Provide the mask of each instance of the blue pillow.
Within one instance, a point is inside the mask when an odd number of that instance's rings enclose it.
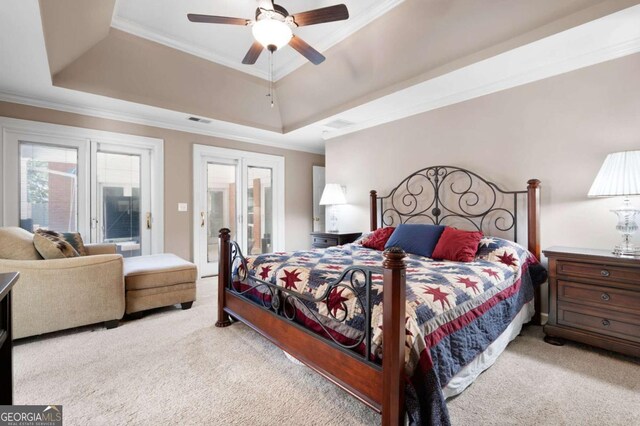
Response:
[[[396,246],[402,248],[405,252],[427,257],[431,257],[437,243],[446,226],[439,225],[417,224],[400,224],[391,235],[385,246],[387,248]]]

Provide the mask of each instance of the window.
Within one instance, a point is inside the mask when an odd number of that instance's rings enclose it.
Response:
[[[32,232],[39,228],[52,229],[61,232],[72,232],[78,230],[78,149],[44,145],[26,142],[20,142],[20,227]]]
[[[145,212],[141,210],[141,155],[104,152],[97,151],[97,195],[96,199],[98,204],[95,217],[98,236],[96,241],[116,244],[120,253],[126,257],[142,255],[143,250],[141,234]]]

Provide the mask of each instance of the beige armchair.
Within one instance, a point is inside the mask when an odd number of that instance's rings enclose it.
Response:
[[[119,320],[123,317],[125,309],[125,298],[122,255],[116,254],[115,245],[87,245],[88,256],[63,259],[43,260],[35,260],[27,243],[31,234],[16,228],[0,228],[0,272],[20,271],[20,279],[14,288],[12,294],[13,328],[13,338],[21,338],[105,321],[106,328],[117,327]],[[21,256],[30,260],[14,259]]]

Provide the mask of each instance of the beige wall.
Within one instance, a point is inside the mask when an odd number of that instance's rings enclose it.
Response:
[[[428,165],[447,164],[467,168],[510,189],[525,188],[527,179],[536,178],[542,180],[542,247],[561,245],[609,249],[620,240],[615,230],[616,218],[609,210],[620,204],[618,199],[588,199],[586,195],[606,155],[614,151],[640,149],[640,53],[627,57],[426,113],[329,141],[326,146],[327,182],[343,183],[347,186],[348,205],[342,208],[341,230],[366,230],[368,226],[368,191],[374,189],[385,193],[414,171]]]
[[[165,251],[174,253],[188,259],[192,257],[192,210],[193,206],[192,145],[197,144],[209,145],[284,156],[286,165],[285,186],[285,234],[286,238],[285,245],[287,250],[310,247],[309,233],[312,229],[312,165],[324,165],[324,156],[302,152],[233,141],[212,137],[104,119],[4,102],[0,102],[0,116],[94,129],[163,139],[165,158]],[[189,212],[177,212],[177,205],[180,201],[189,203]]]

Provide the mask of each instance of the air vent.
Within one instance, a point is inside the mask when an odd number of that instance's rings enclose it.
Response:
[[[192,117],[188,117],[189,122],[190,121],[197,122],[205,124],[210,124],[211,122],[211,120],[190,116]]]
[[[324,124],[325,127],[327,127],[335,129],[340,129],[348,127],[354,125],[355,123],[346,120],[338,119]]]

